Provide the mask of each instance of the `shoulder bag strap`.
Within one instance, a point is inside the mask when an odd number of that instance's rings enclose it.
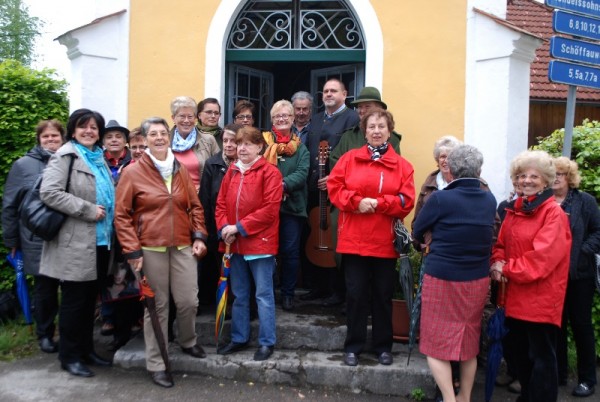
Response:
[[[68,192],[69,187],[70,183],[71,175],[75,157],[74,155],[70,155],[71,157],[71,159],[69,165],[67,181],[65,189],[66,192]]]

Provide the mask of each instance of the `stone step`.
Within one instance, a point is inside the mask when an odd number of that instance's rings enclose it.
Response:
[[[258,362],[253,360],[254,347],[250,347],[246,350],[226,356],[217,355],[215,346],[204,347],[207,353],[206,359],[197,359],[183,353],[176,344],[170,342],[169,349],[170,362],[174,372],[202,374],[218,378],[231,379],[239,381],[272,384],[281,384],[302,387],[314,387],[345,390],[356,393],[363,392],[386,395],[407,396],[416,388],[420,388],[430,397],[434,392],[434,383],[423,355],[414,351],[407,366],[407,345],[395,344],[393,349],[394,363],[389,366],[379,365],[375,356],[365,353],[360,356],[359,365],[355,367],[350,367],[343,364],[343,354],[341,350],[327,352],[302,349],[293,350],[276,348],[271,358],[266,361]],[[114,364],[127,369],[136,368],[145,370],[145,363],[143,337],[139,335],[115,353]]]
[[[345,318],[339,307],[323,308],[317,304],[299,303],[293,312],[287,312],[278,307],[276,311],[277,341],[273,356],[267,361],[257,362],[252,359],[257,346],[258,320],[251,322],[251,339],[247,350],[226,356],[216,355],[214,307],[210,308],[204,307],[196,322],[198,341],[205,349],[208,355],[206,359],[197,359],[183,354],[176,343],[169,343],[169,353],[173,370],[177,372],[188,372],[241,381],[274,384],[284,384],[292,386],[323,387],[359,392],[401,396],[409,395],[414,388],[420,388],[428,395],[433,396],[434,382],[431,376],[424,356],[419,353],[417,346],[412,352],[409,365],[407,365],[408,347],[403,343],[393,343],[394,363],[390,366],[379,365],[375,356],[367,352],[361,354],[358,367],[349,367],[343,364],[343,346],[346,333]],[[117,352],[114,357],[114,364],[126,368],[145,369],[143,336],[140,334]],[[220,345],[229,342],[230,322],[226,320]]]

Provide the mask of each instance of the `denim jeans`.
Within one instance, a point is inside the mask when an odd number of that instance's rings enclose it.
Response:
[[[301,217],[282,213],[280,215],[279,238],[279,255],[281,259],[281,292],[283,296],[294,296],[297,279],[300,263],[300,243],[302,231],[305,219]]]
[[[245,343],[249,341],[250,335],[250,308],[249,303],[251,287],[251,274],[256,286],[256,300],[258,308],[259,326],[258,343],[262,346],[274,346],[276,341],[275,306],[273,287],[273,275],[275,267],[275,256],[246,261],[243,255],[233,254],[231,259],[230,278],[232,291],[235,297],[232,309],[231,334],[231,341],[237,343]]]

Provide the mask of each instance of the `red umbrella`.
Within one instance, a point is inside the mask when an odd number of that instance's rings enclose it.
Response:
[[[167,348],[167,344],[163,333],[157,311],[156,312],[155,294],[143,273],[140,271],[133,270],[134,273],[139,282],[140,286],[141,300],[147,309],[150,317],[152,326],[160,351],[163,360],[165,365],[165,371],[170,374],[170,366]]]

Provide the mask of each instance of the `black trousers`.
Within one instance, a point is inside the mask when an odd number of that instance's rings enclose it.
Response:
[[[58,313],[58,288],[60,283],[58,279],[49,277],[42,275],[34,275],[34,290],[33,294],[34,304],[34,318],[36,325],[36,334],[38,339],[47,338],[53,339],[55,331],[55,319]]]
[[[522,388],[520,402],[556,402],[558,391],[558,379],[555,347],[559,329],[557,326],[551,324],[530,322],[511,318],[506,318],[506,324],[512,333],[514,355],[517,360],[517,370],[518,378]]]
[[[60,281],[62,297],[59,313],[59,330],[60,334],[59,347],[59,360],[66,364],[81,361],[82,357],[94,352],[93,334],[95,305],[99,291],[99,283],[103,283],[103,279],[106,274],[110,254],[106,247],[99,246],[96,251],[97,255],[96,264],[99,280],[85,281]]]
[[[572,280],[568,281],[565,304],[563,313],[561,330],[558,337],[557,350],[558,372],[559,378],[566,379],[568,372],[567,345],[568,323],[570,323],[573,333],[577,355],[577,363],[578,383],[584,382],[589,385],[593,385],[597,384],[596,372],[596,355],[594,329],[592,325],[592,307],[595,290],[595,286],[593,278],[584,278],[586,279]]]
[[[344,348],[345,352],[360,354],[366,345],[368,318],[370,311],[372,318],[372,349],[374,353],[390,352],[393,344],[392,317],[392,306],[391,301],[398,275],[395,269],[396,259],[367,257],[351,254],[343,254],[345,268],[347,333]]]

